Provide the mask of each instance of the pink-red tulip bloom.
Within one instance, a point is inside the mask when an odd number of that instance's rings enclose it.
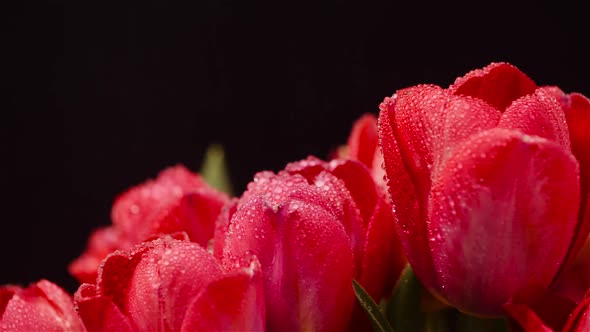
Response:
[[[432,85],[421,85],[399,90],[392,98],[386,98],[380,107],[380,138],[389,188],[397,218],[397,226],[408,260],[423,283],[437,297],[464,311],[481,315],[498,315],[503,313],[503,304],[510,300],[531,302],[551,285],[560,272],[573,262],[587,237],[590,224],[588,204],[590,153],[590,102],[580,94],[566,94],[553,87],[540,87],[515,67],[505,63],[494,63],[482,69],[473,71],[458,79],[447,89]]]
[[[151,180],[127,190],[117,198],[113,206],[111,216],[113,225],[96,230],[90,237],[86,251],[69,266],[70,273],[82,282],[94,282],[100,262],[110,253],[118,249],[127,249],[151,236],[159,234],[167,234],[181,231],[186,232],[191,240],[205,247],[213,235],[214,225],[223,205],[228,201],[229,197],[211,187],[197,174],[192,173],[184,167],[180,165],[163,170],[155,180]]]
[[[139,244],[128,250],[113,252],[102,264],[95,284],[82,284],[74,296],[81,318],[89,331],[260,331],[265,330],[265,308],[259,264],[254,257],[244,265],[226,270],[219,261],[197,243],[166,236]]]
[[[269,172],[258,173],[241,198],[226,208],[215,232],[215,255],[229,261],[255,255],[259,258],[262,269],[267,310],[268,329],[273,331],[308,330],[342,331],[348,327],[355,300],[352,290],[352,279],[357,279],[375,299],[379,299],[391,286],[400,270],[403,260],[399,253],[399,240],[395,237],[391,207],[382,188],[375,184],[368,169],[359,162],[351,160],[335,160],[327,163],[312,157],[289,165],[277,174]]]
[[[84,326],[74,307],[71,297],[66,292],[56,285],[46,280],[42,280],[25,288],[9,285],[0,287],[0,331],[85,331]]]

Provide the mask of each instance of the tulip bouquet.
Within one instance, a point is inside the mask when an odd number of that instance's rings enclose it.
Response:
[[[112,225],[95,231],[89,239],[86,251],[69,266],[70,273],[82,283],[72,296],[50,281],[42,280],[27,287],[8,285],[0,287],[0,331],[368,331],[590,331],[590,99],[578,93],[566,94],[555,86],[539,86],[510,63],[493,63],[459,78],[447,88],[431,85],[420,85],[399,90],[380,104],[378,117],[366,113],[354,125],[347,143],[324,160],[313,156],[289,163],[280,172],[260,171],[242,194],[235,197],[217,180],[224,180],[223,165],[214,154],[205,159],[219,161],[197,175],[181,165],[163,170],[158,176],[119,195],[112,208]]]

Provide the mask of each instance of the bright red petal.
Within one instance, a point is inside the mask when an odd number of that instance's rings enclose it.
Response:
[[[572,312],[576,307],[576,303],[550,290],[546,291],[538,291],[542,295],[532,303],[516,303],[511,300],[504,307],[511,317],[517,320],[525,331],[537,331],[538,326],[543,326],[551,331],[562,331],[568,319]]]
[[[375,150],[378,150],[378,141],[377,118],[372,114],[365,114],[357,120],[354,124],[347,144],[349,157],[359,161],[369,168],[373,167],[373,161],[375,153]]]
[[[395,228],[392,208],[385,197],[381,197],[369,222],[360,278],[357,280],[373,298],[377,303],[383,295],[389,295],[392,288],[406,262],[402,252],[401,243]]]
[[[378,201],[377,189],[374,181],[367,167],[359,162],[351,160],[333,160],[328,165],[328,170],[338,178],[342,180],[353,199],[357,208],[360,210],[361,217],[367,225],[372,216]]]
[[[556,274],[569,246],[576,223],[579,200],[578,166],[575,158],[558,144],[535,136],[529,136],[505,129],[493,129],[474,136],[464,143],[447,162],[446,167],[433,186],[429,212],[430,218],[429,232],[434,264],[439,274],[442,291],[448,301],[465,311],[486,315],[500,314],[502,304],[516,295],[529,300],[534,290],[547,288]]]
[[[586,296],[585,300],[580,303],[576,308],[570,317],[564,329],[564,332],[582,332],[590,330],[590,291]]]
[[[523,73],[515,67],[506,63],[492,63],[484,68],[475,70],[456,80],[454,84],[449,87],[450,94],[469,96],[481,99],[501,111],[505,109],[515,100],[523,96],[533,93],[537,87],[535,83]]]
[[[133,331],[132,325],[128,318],[122,314],[120,310],[109,298],[102,296],[96,295],[96,286],[89,284],[82,284],[74,296],[78,311],[84,322],[85,326],[89,332],[108,332],[112,331],[117,332],[124,332]]]
[[[501,114],[498,110],[481,100],[465,96],[449,96],[446,102],[441,114],[435,116],[436,110],[431,111],[432,123],[437,125],[430,128],[430,135],[432,135],[434,154],[434,170],[432,178],[436,178],[438,174],[444,167],[446,160],[453,155],[456,147],[472,135],[495,127],[500,120]]]
[[[570,140],[568,127],[564,112],[554,96],[539,88],[535,93],[520,98],[514,101],[503,113],[499,123],[497,127],[518,130],[525,134],[532,135],[536,135],[556,142],[563,146],[566,150],[570,151]]]
[[[2,287],[2,302],[0,308],[0,331],[86,331],[83,324],[75,309],[71,298],[66,292],[56,285],[46,280],[42,280],[26,288],[22,288],[14,286]]]
[[[436,86],[415,86],[398,92],[392,111],[389,116],[395,137],[399,147],[404,164],[408,170],[418,192],[420,204],[425,207],[427,198],[430,191],[431,181],[444,166],[444,161],[453,154],[456,145],[470,136],[481,131],[495,127],[500,119],[500,112],[481,100],[469,97],[449,95],[446,91]]]
[[[393,117],[394,107],[394,98],[386,98],[380,106],[379,123],[380,146],[384,159],[384,166],[387,177],[387,183],[395,214],[397,231],[399,235],[407,257],[415,272],[428,289],[435,288],[435,277],[428,240],[426,226],[421,216],[415,187],[403,162],[400,150],[390,122],[390,117]]]
[[[265,331],[266,317],[264,295],[260,265],[255,259],[249,267],[235,271],[208,285],[195,300],[191,303],[184,319],[181,331]]]
[[[330,213],[319,206],[295,199],[275,205],[270,202],[261,194],[245,201],[234,215],[227,234],[224,255],[225,259],[231,261],[247,255],[256,255],[259,259],[263,270],[265,294],[267,306],[268,328],[272,330],[344,330],[351,312],[354,299],[351,286],[352,280],[353,258],[349,239],[341,222]],[[305,197],[315,196],[312,187]]]
[[[328,165],[315,157],[310,157],[304,160],[289,164],[285,170],[276,175],[270,172],[261,172],[256,175],[254,182],[248,185],[248,191],[241,197],[240,202],[248,202],[253,196],[262,195],[269,204],[276,205],[292,200],[300,201],[304,204],[312,205],[331,213],[332,218],[339,221],[344,227],[353,249],[355,262],[355,276],[360,271],[366,232],[366,228],[362,219],[359,214],[359,210],[346,186],[345,182],[330,173],[324,170]],[[360,163],[356,164],[363,167]]]
[[[106,260],[99,274],[98,287],[98,295],[108,297],[132,323],[134,327],[140,330],[157,330],[163,327],[170,330],[178,330],[181,326],[187,306],[204,286],[223,275],[220,263],[202,247],[195,243],[177,240],[168,236],[134,246],[130,251],[120,251],[110,255]]]
[[[398,91],[393,107],[388,113],[393,135],[400,150],[403,164],[408,171],[414,185],[421,206],[425,207],[426,200],[430,190],[431,180],[431,171],[434,163],[435,145],[442,128],[443,112],[445,104],[448,99],[447,92],[437,86],[425,86],[421,85]]]
[[[238,198],[234,198],[223,207],[217,220],[215,225],[213,245],[213,253],[216,258],[221,259],[223,255],[223,249],[225,245],[225,240],[229,227],[231,218],[236,211],[238,204]]]
[[[150,233],[152,222],[159,222],[155,219],[163,217],[170,207],[176,205],[185,194],[199,192],[205,194],[204,197],[217,205],[222,204],[228,199],[226,195],[218,192],[209,186],[198,174],[194,174],[181,165],[167,168],[158,175],[157,179],[148,181],[132,188],[118,197],[113,206],[111,215],[113,223],[119,229],[134,243],[138,243],[144,240]]]
[[[219,197],[213,196],[205,190],[198,190],[182,196],[180,200],[155,219],[151,228],[154,235],[159,233],[168,234],[181,231],[186,232],[192,242],[195,242],[206,248],[210,239],[212,239],[216,221],[226,200]]]
[[[321,172],[326,171],[343,181],[345,188],[348,193],[344,192],[342,186],[334,184],[337,187],[336,192],[342,192],[338,200],[341,201],[349,201],[349,194],[352,198],[355,206],[360,210],[361,217],[367,224],[372,214],[378,199],[375,183],[367,167],[358,161],[345,159],[335,159],[329,162],[324,162],[314,157],[310,157],[304,160],[288,164],[285,170],[290,174],[300,174],[306,178],[310,183],[316,183]],[[332,183],[338,180],[334,179],[321,180],[322,184],[326,182]]]
[[[240,199],[240,204],[237,209],[241,208],[241,204],[248,202],[251,198],[259,195],[263,195],[267,199],[270,204],[279,204],[287,199],[291,195],[295,188],[308,186],[312,179],[323,169],[317,158],[310,158],[311,162],[316,164],[317,171],[314,170],[313,176],[295,176],[279,178],[273,172],[267,171],[258,172],[255,176],[253,182],[249,183],[246,190]]]
[[[143,255],[136,267],[126,295],[126,313],[140,330],[144,331],[160,329],[163,325],[166,330],[180,330],[188,305],[197,294],[212,281],[220,277],[222,273],[221,267],[217,260],[197,244],[184,241],[169,240],[156,243],[154,247]]]
[[[580,211],[580,222],[576,234],[576,239],[570,251],[570,255],[567,260],[568,264],[574,260],[584,243],[590,232],[590,99],[578,93],[573,93],[569,95],[570,101],[570,105],[569,109],[565,109],[567,121],[569,126],[570,136],[572,144],[572,151],[574,155],[580,163],[580,174],[582,203]]]
[[[510,317],[516,320],[523,330],[525,332],[554,332],[552,329],[545,325],[543,321],[539,318],[533,310],[525,305],[521,304],[508,303],[504,305],[504,309],[509,313]]]

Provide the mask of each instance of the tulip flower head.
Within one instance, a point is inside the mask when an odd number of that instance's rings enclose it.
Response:
[[[420,85],[400,90],[383,101],[379,118],[380,143],[384,158],[389,189],[397,217],[397,227],[407,257],[414,270],[426,287],[440,299],[466,312],[486,316],[503,315],[502,305],[514,297],[526,301],[550,286],[562,268],[575,258],[588,234],[589,220],[584,218],[588,197],[588,152],[590,148],[590,137],[577,128],[589,122],[588,99],[578,94],[567,95],[552,88],[538,86],[514,66],[504,63],[494,63],[482,69],[470,72],[446,89],[432,85]]]

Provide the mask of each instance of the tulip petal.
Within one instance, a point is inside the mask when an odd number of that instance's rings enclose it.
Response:
[[[249,183],[246,190],[240,198],[240,205],[238,205],[238,209],[242,208],[241,204],[247,202],[253,197],[260,195],[265,196],[269,203],[275,205],[287,200],[292,193],[294,188],[304,187],[308,185],[313,178],[321,171],[322,167],[319,163],[314,160],[318,158],[314,158],[309,161],[314,163],[316,170],[313,171],[313,175],[308,180],[308,176],[293,176],[288,178],[284,177],[278,180],[277,177],[273,172],[267,171],[258,172],[254,177],[254,181]]]
[[[590,291],[586,296],[585,300],[580,303],[572,313],[563,331],[566,332],[582,332],[590,330]]]
[[[431,184],[431,172],[434,161],[435,150],[434,145],[442,130],[441,125],[444,107],[448,97],[445,91],[437,86],[429,86],[421,85],[398,91],[393,107],[389,112],[389,120],[404,164],[415,187],[418,199],[421,203],[425,203]]]
[[[216,199],[208,192],[201,190],[200,190],[183,195],[181,199],[169,208],[161,212],[159,216],[155,218],[151,227],[151,234],[168,234],[181,231],[186,232],[192,242],[195,242],[206,248],[209,241],[213,236],[215,226],[215,222],[218,217],[225,202],[225,199]]]
[[[263,271],[267,309],[267,322],[269,330],[343,330],[347,323],[347,319],[352,309],[354,298],[351,286],[352,280],[353,256],[349,240],[342,224],[330,213],[324,209],[308,202],[291,199],[286,203],[275,205],[269,202],[265,196],[260,195],[249,198],[234,215],[227,234],[224,258],[230,261],[245,255],[255,255],[259,258]]]
[[[415,185],[422,206],[426,206],[426,200],[430,190],[431,179],[436,178],[438,173],[444,166],[445,160],[452,155],[456,145],[471,135],[496,126],[500,118],[500,112],[483,101],[469,97],[449,95],[446,91],[437,86],[417,86],[399,91],[393,107],[393,111],[389,114],[394,134],[402,154],[403,161],[406,166]]]
[[[545,325],[543,321],[539,318],[533,310],[527,306],[523,304],[508,303],[504,305],[504,309],[508,312],[511,317],[517,321],[524,331],[547,332],[554,332],[551,328]]]
[[[576,303],[568,298],[564,297],[550,289],[545,291],[540,290],[539,293],[542,295],[532,303],[521,303],[516,299],[511,299],[508,303],[504,305],[504,308],[509,314],[513,318],[527,331],[536,331],[533,327],[536,323],[536,319],[546,327],[553,331],[562,331],[571,313],[576,307]]]
[[[355,268],[355,276],[360,271],[366,232],[366,228],[357,208],[344,182],[325,170],[325,163],[313,156],[302,161],[287,165],[286,170],[275,175],[271,172],[261,172],[256,175],[254,182],[248,185],[248,190],[239,201],[244,203],[254,196],[263,195],[269,204],[276,206],[286,201],[295,200],[323,209],[332,214],[332,217],[343,225],[349,237],[354,254]]]
[[[439,119],[433,118],[432,123],[440,122],[441,126],[437,127],[431,134],[434,138],[434,167],[433,178],[437,177],[439,172],[443,169],[446,161],[449,157],[453,155],[456,146],[474,134],[495,127],[500,120],[501,114],[498,110],[481,100],[463,96],[449,96],[443,110],[443,114],[438,115]]]
[[[406,262],[401,253],[401,245],[399,237],[395,229],[393,215],[391,206],[384,197],[379,201],[369,222],[365,244],[361,275],[358,281],[377,303],[383,295],[389,295],[392,288]]]
[[[470,72],[464,76],[457,79],[449,88],[451,94],[469,96],[481,99],[501,111],[505,110],[513,101],[523,96],[533,93],[537,87],[533,81],[517,68],[507,63],[492,63],[484,68],[475,70]]]
[[[521,97],[513,102],[503,113],[498,126],[500,128],[515,129],[529,135],[536,135],[556,142],[563,146],[565,149],[570,150],[570,140],[568,126],[564,113],[559,103],[553,96],[542,89],[538,89],[535,93]]]
[[[225,245],[225,240],[229,227],[232,216],[236,212],[238,204],[238,198],[232,198],[222,209],[218,218],[215,225],[213,244],[213,254],[217,259],[221,259],[223,256],[223,249]]]
[[[491,315],[501,314],[501,305],[517,294],[524,299],[529,299],[533,289],[543,289],[549,286],[567,252],[576,223],[579,200],[578,165],[573,155],[556,143],[534,136],[524,135],[518,132],[504,129],[492,129],[473,136],[459,148],[447,162],[446,167],[433,186],[429,210],[430,219],[429,232],[434,264],[439,274],[442,293],[451,304],[459,305],[462,311]]]
[[[378,142],[377,119],[374,115],[369,113],[362,116],[354,123],[352,130],[347,143],[349,157],[359,161],[369,168],[373,167],[373,161],[375,154],[375,150],[378,150]]]
[[[300,174],[306,178],[311,183],[315,182],[319,174],[323,171],[327,171],[343,181],[348,194],[343,191],[338,185],[338,190],[341,194],[340,201],[349,202],[348,196],[351,196],[355,206],[359,209],[362,218],[367,224],[377,204],[377,190],[373,179],[367,167],[358,161],[342,159],[336,159],[329,162],[325,162],[312,156],[302,161],[290,163],[286,166],[285,170],[291,174]],[[334,182],[333,180],[327,182]]]
[[[141,331],[156,330],[162,326],[169,330],[179,330],[182,324],[186,310],[191,300],[208,284],[219,277],[222,273],[220,264],[201,247],[196,244],[184,241],[169,240],[163,242],[144,254],[141,260],[136,267],[133,277],[128,289],[127,300],[128,315]]]
[[[356,207],[360,210],[361,217],[367,225],[378,203],[378,197],[376,185],[367,167],[361,163],[351,160],[334,160],[329,163],[328,169],[331,174],[342,180],[355,203]]]
[[[579,217],[580,222],[576,231],[576,238],[571,248],[567,263],[570,264],[577,256],[590,232],[590,99],[578,93],[573,93],[561,99],[568,124],[572,148],[572,152],[580,164],[581,198],[582,199]]]
[[[202,247],[195,243],[176,240],[168,236],[134,246],[130,251],[121,251],[110,254],[105,261],[99,274],[98,286],[100,291],[99,295],[108,297],[132,322],[135,328],[142,330],[157,330],[161,329],[178,330],[181,326],[187,306],[204,286],[221,276],[222,270],[220,263]]]
[[[387,177],[387,183],[394,210],[394,215],[396,222],[396,228],[403,246],[406,257],[423,283],[431,288],[436,280],[429,246],[426,225],[422,220],[415,187],[403,162],[400,149],[392,128],[390,121],[394,111],[394,98],[387,97],[380,105],[379,124],[380,146],[384,159],[384,166]]]
[[[162,171],[155,180],[149,180],[142,184],[134,187],[119,196],[113,206],[111,216],[114,225],[129,237],[132,243],[138,243],[144,240],[149,234],[151,223],[154,219],[163,217],[168,209],[176,204],[186,193],[201,192],[214,206],[220,206],[228,199],[226,195],[217,191],[209,186],[199,175],[191,172],[183,166],[180,165],[168,168]]]
[[[86,284],[82,284],[74,296],[78,311],[84,322],[85,326],[89,332],[103,332],[111,331],[122,332],[133,331],[133,326],[127,317],[122,314],[120,310],[108,297],[97,295],[96,290],[96,285]]]
[[[265,310],[264,293],[260,268],[260,264],[255,259],[249,267],[233,272],[209,284],[190,305],[185,316],[181,331],[265,331]]]
[[[46,280],[42,280],[26,288],[22,288],[15,286],[3,286],[0,290],[0,331],[69,331],[71,330],[86,331],[83,324],[74,308],[71,297],[66,292],[56,285]]]

